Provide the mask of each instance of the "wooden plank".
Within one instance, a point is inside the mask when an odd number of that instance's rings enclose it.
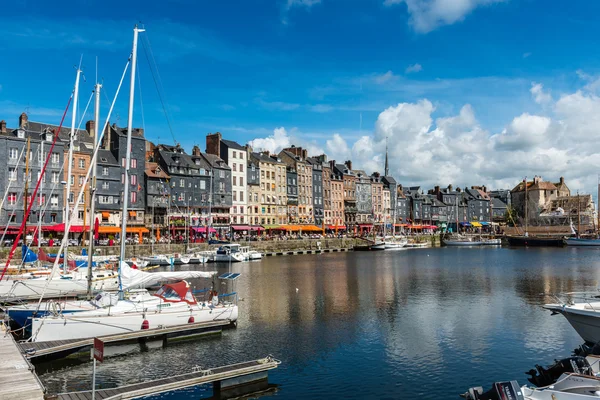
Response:
[[[0,369],[0,400],[16,399],[25,400],[37,400],[44,398],[43,388],[37,379],[32,368],[23,357],[20,348],[11,335],[5,331],[4,325],[0,333],[0,353],[2,361]]]

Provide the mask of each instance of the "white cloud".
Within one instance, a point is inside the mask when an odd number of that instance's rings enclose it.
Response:
[[[294,128],[289,131],[282,127],[273,129],[273,134],[263,138],[258,138],[249,142],[250,146],[256,151],[267,150],[273,153],[278,153],[283,149],[291,146],[292,145],[300,146],[306,149],[310,155],[316,155],[324,153],[323,148],[318,145],[315,141],[308,140],[303,133]]]
[[[287,0],[283,8],[283,14],[281,20],[282,24],[287,25],[289,21],[288,20],[288,15],[291,9],[295,7],[303,7],[309,10],[313,6],[321,3],[321,0]]]
[[[423,33],[427,33],[432,31],[441,26],[454,24],[461,21],[476,8],[496,3],[502,2],[505,0],[385,0],[383,4],[386,6],[390,6],[402,3],[406,4],[410,18],[410,23],[416,32]]]
[[[274,129],[273,135],[264,138],[260,138],[252,140],[250,144],[255,151],[263,150],[267,150],[273,153],[281,151],[283,148],[290,147],[292,143],[290,137],[287,132],[285,128],[282,127]]]
[[[533,82],[531,87],[530,92],[534,98],[534,101],[539,104],[543,105],[551,102],[552,98],[550,94],[543,91],[543,85],[538,83]]]
[[[406,68],[405,73],[407,74],[414,73],[422,71],[422,68],[421,64],[417,63],[410,65]]]
[[[376,75],[373,77],[373,81],[377,84],[382,84],[388,82],[392,80],[396,77],[391,70],[389,70],[385,73],[380,75]]]

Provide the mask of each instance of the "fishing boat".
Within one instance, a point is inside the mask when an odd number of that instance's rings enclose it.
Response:
[[[114,306],[68,314],[49,315],[42,318],[31,318],[32,342],[43,341],[77,339],[124,333],[157,328],[220,320],[236,321],[238,317],[238,308],[236,304],[220,301],[216,292],[211,291],[208,301],[199,302],[194,296],[188,282],[181,281],[177,283],[163,285],[154,295],[154,301],[141,301],[119,300],[114,302]]]

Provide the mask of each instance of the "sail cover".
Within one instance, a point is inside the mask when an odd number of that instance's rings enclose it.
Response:
[[[197,278],[210,278],[217,273],[214,271],[188,271],[166,272],[147,272],[131,268],[126,262],[120,262],[120,267],[122,284],[124,288],[146,287],[165,281],[178,281]]]

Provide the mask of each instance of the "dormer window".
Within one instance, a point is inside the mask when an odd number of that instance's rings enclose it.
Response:
[[[22,129],[18,129],[17,132],[17,138],[19,138],[24,139],[25,137],[25,131]]]

